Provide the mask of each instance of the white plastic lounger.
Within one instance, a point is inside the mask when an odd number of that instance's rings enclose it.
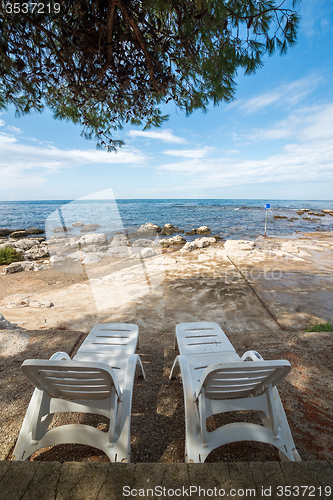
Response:
[[[131,324],[99,324],[94,327],[72,360],[66,353],[58,352],[53,355],[50,360],[26,360],[22,365],[22,371],[36,387],[27,410],[13,454],[14,459],[25,460],[34,452],[42,448],[58,444],[73,443],[93,446],[105,452],[112,462],[130,462],[130,425],[133,385],[135,373],[144,376],[143,368],[139,357],[135,352],[138,341],[138,326]],[[77,424],[65,425],[47,430],[56,412],[80,412],[104,415],[110,419],[109,432],[103,432],[89,425]]]
[[[221,328],[215,323],[202,322],[181,324],[176,326],[176,346],[178,345],[180,354],[176,357],[171,371],[170,380],[180,373],[182,378],[185,404],[185,462],[204,462],[210,452],[223,445],[238,441],[257,441],[271,444],[279,450],[281,458],[293,461],[301,461],[292,438],[289,425],[276,386],[287,374],[291,370],[290,362],[283,360],[264,361],[256,351],[248,351],[240,358]],[[208,433],[206,426],[206,419],[215,414],[242,410],[253,410],[262,412],[262,425],[240,422],[226,424]]]

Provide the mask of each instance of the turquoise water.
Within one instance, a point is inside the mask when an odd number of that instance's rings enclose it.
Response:
[[[166,223],[170,223],[185,231],[203,225],[209,226],[214,234],[219,234],[223,237],[239,239],[253,239],[264,233],[265,217],[264,203],[271,203],[271,208],[268,212],[267,234],[273,236],[292,236],[296,231],[305,232],[320,230],[333,231],[333,216],[322,217],[317,221],[305,221],[302,216],[297,216],[297,210],[307,208],[315,212],[324,209],[333,209],[333,202],[329,201],[239,200],[210,200],[119,200],[115,200],[38,201],[0,202],[0,228],[21,229],[30,227],[47,228],[61,226],[64,221],[68,227],[73,222],[96,223],[101,226],[98,231],[112,233],[123,229],[128,230],[136,229],[142,224],[149,222],[162,226]],[[292,222],[285,219],[274,219],[274,215],[284,216],[298,219]]]

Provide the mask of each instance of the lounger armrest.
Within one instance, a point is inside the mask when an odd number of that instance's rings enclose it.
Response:
[[[256,351],[252,350],[244,353],[241,359],[244,361],[250,359],[253,361],[264,360],[264,358]]]
[[[62,352],[60,351],[55,353],[51,356],[50,360],[57,361],[65,360],[66,361],[70,361],[71,359],[69,355],[65,352]]]

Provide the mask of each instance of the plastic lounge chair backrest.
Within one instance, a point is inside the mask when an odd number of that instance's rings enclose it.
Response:
[[[88,401],[91,400],[101,400],[110,398],[112,387],[114,387],[118,396],[120,395],[118,386],[115,375],[112,369],[101,363],[69,361],[35,360],[26,360],[21,367],[22,371],[25,375],[38,389],[43,390],[51,397],[60,399]]]
[[[288,374],[291,369],[290,363],[285,360],[273,360],[275,361],[241,362],[237,362],[211,365],[206,369],[201,378],[195,393],[196,398],[200,395],[203,385],[205,390],[205,397],[208,399],[228,399],[245,397],[258,396],[264,392],[270,385],[273,387]]]

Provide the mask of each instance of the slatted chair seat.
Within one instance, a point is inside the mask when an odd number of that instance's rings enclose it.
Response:
[[[170,379],[180,374],[182,378],[185,404],[185,462],[203,462],[211,451],[225,444],[237,441],[257,441],[271,444],[279,450],[282,459],[294,461],[300,459],[293,441],[288,422],[276,386],[291,370],[290,362],[283,360],[264,361],[256,351],[248,351],[240,358],[222,330],[217,324],[205,322],[176,325],[176,347],[178,344],[180,355],[176,357],[171,372]],[[240,422],[226,424],[211,432],[207,432],[206,421],[211,415],[242,410],[252,410],[261,412],[263,425]],[[211,343],[207,345],[207,337]],[[202,351],[199,356],[200,347]]]

